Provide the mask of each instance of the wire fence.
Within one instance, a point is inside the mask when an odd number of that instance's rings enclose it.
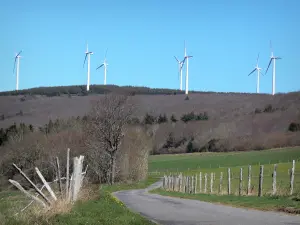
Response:
[[[226,195],[255,195],[259,196],[268,195],[282,195],[280,196],[292,195],[296,193],[300,193],[300,173],[296,171],[296,160],[294,160],[290,163],[259,165],[228,168],[207,169],[202,171],[191,171],[162,173],[160,172],[152,173],[152,175],[159,175],[163,176],[163,189],[170,191],[177,191],[185,193],[200,193]]]

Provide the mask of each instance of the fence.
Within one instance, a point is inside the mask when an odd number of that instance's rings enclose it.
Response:
[[[70,149],[67,150],[67,155],[66,172],[65,177],[62,177],[61,168],[58,157],[56,159],[57,178],[51,182],[47,182],[39,169],[35,166],[35,170],[42,184],[43,184],[41,188],[38,188],[38,185],[34,184],[28,177],[17,165],[13,164],[13,165],[19,172],[29,183],[34,191],[38,193],[34,194],[22,187],[20,183],[9,178],[9,182],[17,188],[24,194],[32,200],[27,206],[20,211],[21,213],[30,206],[34,202],[38,203],[42,208],[49,209],[54,206],[55,206],[55,202],[59,199],[63,200],[63,201],[72,203],[76,201],[81,188],[87,169],[88,165],[83,173],[83,164],[84,156],[74,157],[73,160],[73,168],[72,173],[70,178],[70,164],[69,159],[70,153]],[[50,187],[50,185],[55,183],[59,184],[58,185],[58,191]],[[45,188],[48,192],[42,192]]]
[[[163,176],[163,188],[168,191],[175,191],[185,193],[197,193],[227,195],[255,195],[259,196],[268,195],[292,195],[295,193],[299,193],[300,189],[300,174],[295,171],[296,164],[294,159],[288,166],[286,164],[280,165],[277,164],[264,166],[264,165],[253,167],[250,165],[247,167],[233,168],[218,168],[217,171],[198,171],[197,173],[188,171],[172,173]]]

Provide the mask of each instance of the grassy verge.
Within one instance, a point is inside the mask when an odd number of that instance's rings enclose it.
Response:
[[[70,212],[62,214],[55,214],[50,217],[46,217],[43,215],[28,214],[28,212],[23,212],[21,217],[15,218],[11,216],[16,212],[16,207],[20,210],[20,205],[23,205],[29,201],[26,199],[17,191],[6,192],[0,193],[0,224],[15,225],[33,225],[31,224],[40,225],[50,225],[48,224],[58,225],[73,224],[71,225],[92,224],[110,225],[121,224],[125,225],[129,224],[140,225],[151,225],[152,223],[138,214],[133,213],[129,210],[121,203],[114,198],[111,193],[119,190],[123,190],[144,188],[158,180],[158,178],[150,177],[146,180],[138,183],[128,184],[117,184],[112,186],[102,185],[99,192],[99,187],[94,188],[94,193],[86,200],[80,200],[75,203]]]
[[[164,190],[160,189],[156,189],[149,192],[166,196],[170,196],[174,197],[191,199],[204,201],[207,202],[217,203],[227,205],[256,209],[267,211],[282,211],[296,214],[300,214],[300,202],[298,198],[294,196],[290,197],[268,196],[261,197],[253,196],[244,196],[222,195],[196,194],[190,194],[174,192],[168,192]]]

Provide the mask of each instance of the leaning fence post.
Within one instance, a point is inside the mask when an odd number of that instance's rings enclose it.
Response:
[[[262,165],[260,165],[259,181],[259,185],[258,196],[261,197],[262,195],[263,180],[263,172],[264,166]]]
[[[277,168],[277,164],[274,164],[274,170],[272,176],[273,174],[272,178],[273,182],[272,183],[272,194],[275,195],[277,190],[276,187],[276,182],[277,170],[276,172]]]
[[[40,191],[37,187],[27,176],[22,170],[13,163],[13,165],[19,172],[32,186],[44,199],[49,205],[51,205],[51,201],[43,194],[44,193]]]
[[[251,165],[249,165],[248,168],[248,182],[247,191],[247,195],[251,194],[250,193],[251,185]]]
[[[292,163],[292,167],[290,177],[290,195],[294,194],[293,193],[294,187],[294,180],[295,166],[295,160],[293,160]]]
[[[242,194],[242,186],[243,174],[243,170],[244,169],[240,168],[240,172],[239,183],[239,196],[243,195]]]
[[[32,199],[36,201],[40,204],[45,208],[47,207],[45,203],[42,200],[35,196],[31,194],[27,191],[16,181],[9,179],[9,182],[19,189],[22,192],[27,196]]]
[[[220,172],[220,177],[219,190],[219,194],[223,193],[222,192],[223,176],[223,172]]]
[[[38,175],[46,188],[55,202],[57,199],[56,195],[55,194],[48,183],[47,182],[44,177],[41,173],[39,169],[36,167],[35,168],[35,169]]]
[[[231,172],[229,167],[228,169],[228,195],[230,195],[231,191]]]

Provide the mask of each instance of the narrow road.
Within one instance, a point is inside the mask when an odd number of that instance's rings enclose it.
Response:
[[[255,210],[250,210],[215,204],[193,200],[175,198],[148,193],[149,190],[156,188],[162,185],[161,180],[146,189],[138,190],[132,190],[115,192],[114,195],[126,205],[130,209],[161,225],[300,225],[300,216],[292,215],[288,215],[283,213],[271,212],[266,212]]]

